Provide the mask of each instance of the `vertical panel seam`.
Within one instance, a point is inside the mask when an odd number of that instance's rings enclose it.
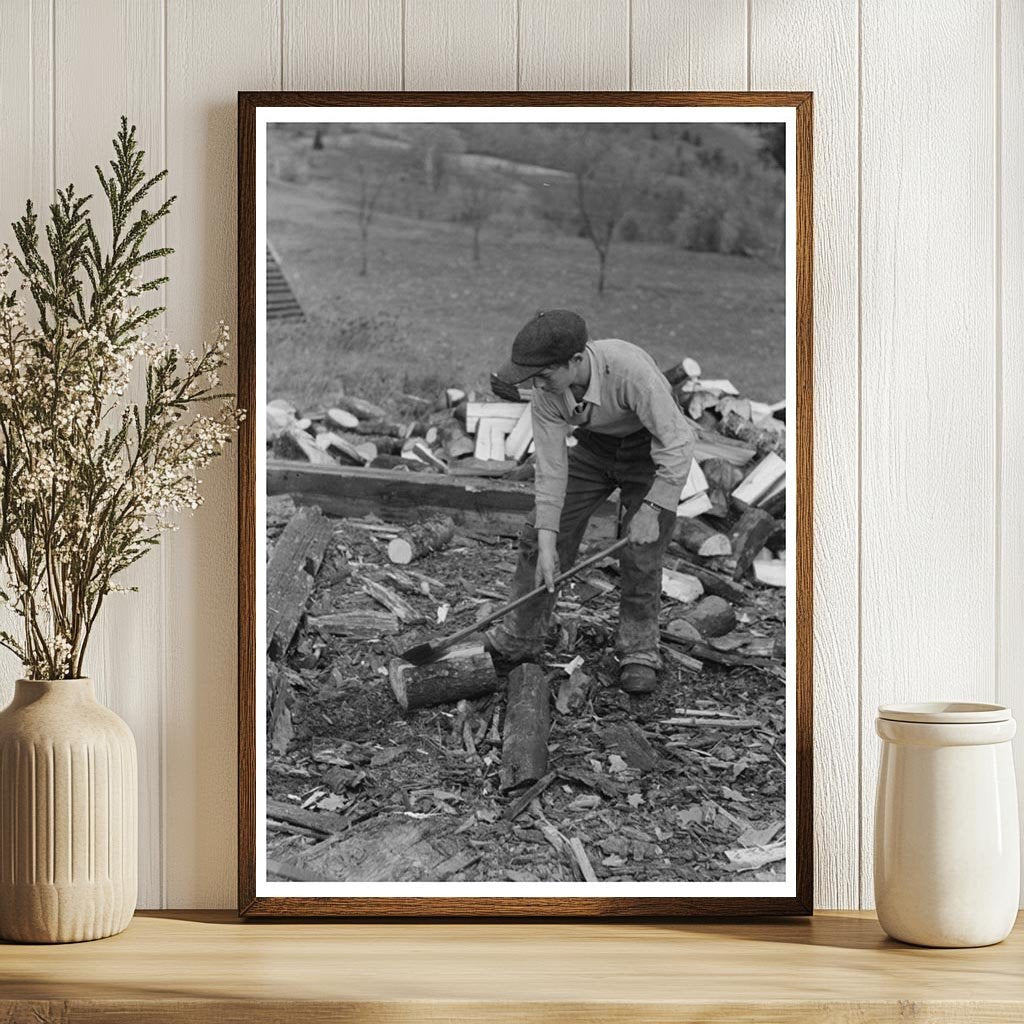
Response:
[[[285,20],[285,4],[286,0],[278,0],[278,20],[279,42],[279,73],[280,91],[284,91],[285,87],[285,36],[284,32]]]
[[[995,670],[994,691],[995,701],[1000,703],[1003,687],[1002,646],[1003,608],[1002,602],[1003,506],[1003,420],[1004,412],[1003,363],[1003,319],[1002,314],[1003,292],[1002,213],[1003,203],[1002,158],[1002,0],[996,0],[994,31],[994,148],[993,158],[994,188],[994,316],[995,366],[995,539],[995,603],[994,614]]]
[[[515,0],[515,59],[516,63],[515,72],[516,91],[520,91],[521,85],[521,0]]]
[[[746,57],[746,88],[749,92],[752,88],[752,54],[751,39],[752,17],[752,8],[753,0],[746,0],[746,18],[745,35]]]
[[[401,17],[400,34],[401,84],[400,82],[402,92],[406,90],[406,29],[407,9],[406,0],[400,0],[400,13]]]
[[[50,196],[51,202],[56,190],[56,45],[56,15],[55,10],[56,0],[50,0],[49,10],[50,26],[50,98],[49,151],[50,169]]]
[[[632,91],[634,87],[633,64],[634,42],[633,37],[634,17],[633,0],[628,0],[627,7],[627,45],[628,49],[627,56],[627,82],[629,91]]]
[[[856,499],[856,586],[857,746],[857,768],[856,889],[859,908],[864,909],[864,805],[864,700],[862,655],[863,645],[862,560],[863,502],[862,468],[863,460],[863,362],[862,327],[863,309],[862,280],[863,178],[863,101],[862,0],[858,0],[856,30],[857,70],[856,113],[856,160],[857,174],[856,197],[856,388],[857,392]]]
[[[156,713],[158,742],[157,759],[157,793],[158,803],[157,826],[157,895],[159,906],[164,909],[167,901],[166,796],[166,698],[168,675],[168,648],[166,587],[168,572],[167,544],[161,543],[159,547],[161,594],[160,623],[161,643],[161,675]],[[163,140],[163,165],[168,165],[168,29],[169,21],[168,0],[162,0],[161,81],[161,116]],[[165,308],[170,306],[170,289],[169,258],[164,256],[164,274],[168,279],[164,286]],[[167,217],[161,219],[162,246],[166,247],[168,242]],[[167,201],[169,189],[166,177],[163,183],[163,200]],[[164,317],[165,328],[167,324],[165,312]]]
[[[36,102],[35,89],[36,85],[34,72],[35,56],[35,12],[32,3],[28,3],[28,26],[27,69],[29,102],[28,107],[28,125],[30,144],[29,150],[30,168],[30,187],[34,190],[38,175],[36,144]]]

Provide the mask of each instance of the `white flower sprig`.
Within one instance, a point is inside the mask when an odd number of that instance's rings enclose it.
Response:
[[[4,570],[0,598],[22,618],[22,637],[0,630],[0,643],[18,655],[31,679],[80,677],[89,637],[106,594],[124,590],[113,579],[158,542],[161,531],[177,528],[171,516],[200,505],[198,472],[222,452],[243,417],[230,394],[218,391],[219,372],[228,360],[228,328],[222,323],[214,341],[183,357],[176,345],[149,339],[144,326],[163,310],[143,307],[139,297],[166,280],[143,282],[141,266],[171,250],[142,251],[146,231],[167,211],[172,200],[128,223],[131,212],[162,174],[146,179],[132,130],[123,118],[109,179],[96,168],[110,205],[114,231],[109,253],[101,249],[84,203],[70,188],[58,194],[46,232],[50,259],[41,256],[32,204],[15,227],[22,256],[0,247],[0,561]],[[137,366],[145,368],[145,399],[129,398]],[[37,315],[30,323],[24,292],[33,296]],[[24,280],[18,288],[11,285],[16,270]]]

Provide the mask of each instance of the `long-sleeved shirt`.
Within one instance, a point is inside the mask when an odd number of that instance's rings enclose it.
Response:
[[[568,478],[568,458],[566,438],[571,428],[581,425],[596,433],[622,438],[645,427],[651,435],[651,455],[657,470],[646,499],[663,508],[675,509],[690,468],[696,436],[677,405],[665,376],[648,353],[632,343],[616,339],[589,341],[585,350],[590,363],[590,382],[579,403],[569,389],[559,394],[533,390],[532,415],[536,453],[535,484],[536,528],[558,531]]]

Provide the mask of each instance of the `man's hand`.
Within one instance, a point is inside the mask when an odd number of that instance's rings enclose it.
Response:
[[[538,533],[538,556],[535,577],[535,586],[544,585],[549,592],[554,593],[554,578],[557,573],[557,553],[556,549],[557,533],[552,530],[540,529]]]
[[[635,544],[648,544],[657,541],[659,534],[659,514],[650,505],[642,504],[632,519],[628,531],[628,540]]]

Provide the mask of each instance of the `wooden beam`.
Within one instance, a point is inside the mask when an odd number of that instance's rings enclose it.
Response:
[[[417,522],[432,512],[445,511],[460,525],[485,532],[517,536],[525,517],[533,509],[534,499],[530,484],[471,477],[454,478],[432,474],[414,474],[339,465],[318,467],[279,460],[268,460],[266,478],[267,495],[289,493],[299,505],[316,504],[326,513],[336,516],[359,517],[372,513],[383,514],[392,522]],[[611,540],[615,538],[617,507],[614,502],[606,502],[593,517],[587,535],[588,540]]]

